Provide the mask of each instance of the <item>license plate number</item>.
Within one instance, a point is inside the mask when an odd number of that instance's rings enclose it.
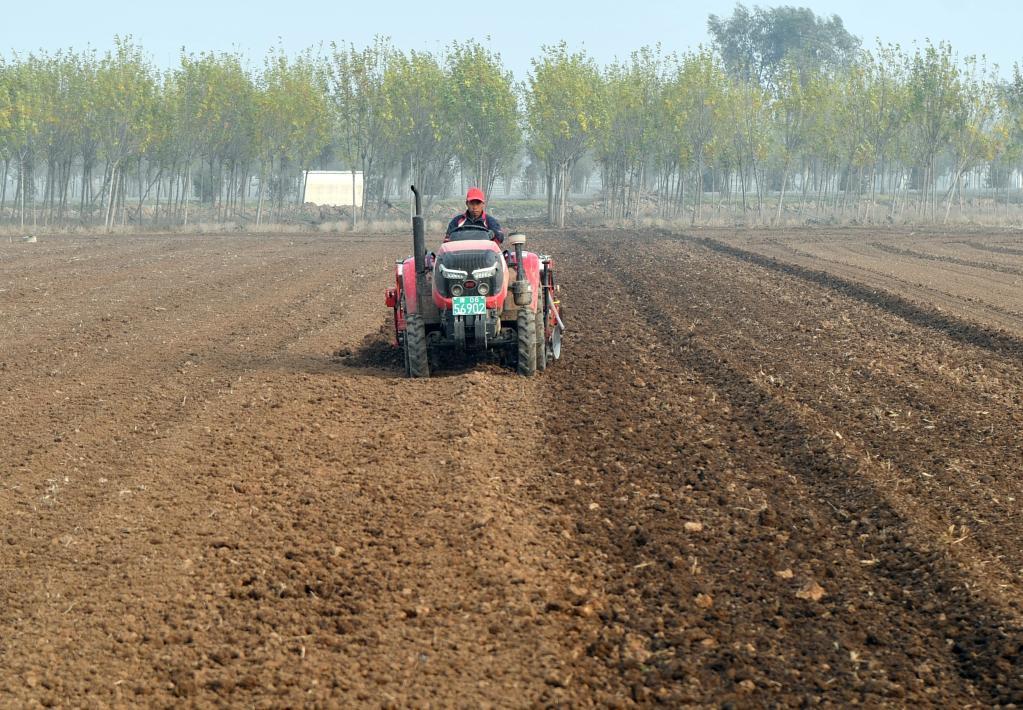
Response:
[[[460,297],[453,297],[452,302],[452,312],[454,316],[459,316],[480,315],[486,313],[486,301],[484,296],[464,296]]]

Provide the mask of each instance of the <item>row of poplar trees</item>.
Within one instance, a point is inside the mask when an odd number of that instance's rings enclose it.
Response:
[[[286,219],[300,194],[301,170],[330,167],[363,171],[365,215],[379,214],[413,182],[429,197],[448,195],[461,186],[517,183],[546,197],[548,219],[564,225],[569,194],[593,173],[599,177],[603,215],[611,220],[654,216],[698,222],[724,217],[764,222],[813,218],[946,220],[969,188],[986,191],[1008,209],[1015,174],[1023,165],[1023,79],[1017,66],[1008,82],[974,58],[959,58],[948,44],[924,44],[909,51],[893,45],[866,51],[835,22],[805,15],[786,48],[783,17],[738,7],[732,18],[709,20],[714,46],[677,54],[646,47],[603,68],[584,51],[571,51],[563,44],[543,48],[522,84],[505,69],[498,53],[479,43],[453,43],[441,53],[399,50],[382,37],[365,48],[343,43],[293,56],[274,49],[256,70],[238,53],[181,54],[179,66],[159,71],[131,39],[118,39],[107,53],[67,51],[0,57],[0,216],[18,223],[169,226],[202,220],[264,222]]]

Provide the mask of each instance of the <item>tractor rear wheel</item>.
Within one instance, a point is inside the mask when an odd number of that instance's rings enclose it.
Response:
[[[409,377],[429,377],[430,373],[425,324],[421,315],[417,313],[406,314],[405,347],[406,370]]]
[[[535,373],[537,360],[536,333],[536,314],[528,308],[520,308],[517,314],[517,373],[524,376],[531,376]]]
[[[535,314],[536,364],[536,371],[541,372],[545,371],[547,366],[547,352],[545,332],[546,324],[542,306],[538,306],[538,310]]]

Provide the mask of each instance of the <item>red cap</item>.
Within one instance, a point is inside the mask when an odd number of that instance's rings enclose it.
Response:
[[[466,196],[466,202],[475,201],[485,202],[484,192],[476,187],[472,187],[468,189]]]

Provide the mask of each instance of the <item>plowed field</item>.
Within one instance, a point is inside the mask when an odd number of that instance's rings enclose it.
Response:
[[[530,246],[557,257],[568,330],[563,359],[539,377],[524,379],[489,359],[446,364],[430,380],[405,380],[383,301],[395,258],[409,253],[410,236],[213,236],[55,237],[0,248],[0,705],[268,706],[800,705],[987,706],[1023,701],[1023,239],[1011,233],[909,233],[848,229],[829,232],[536,232]]]

